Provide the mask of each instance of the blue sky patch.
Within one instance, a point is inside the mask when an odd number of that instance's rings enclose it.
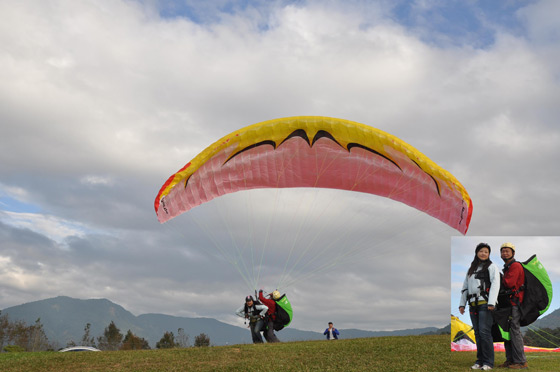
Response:
[[[388,15],[395,22],[407,28],[425,42],[436,45],[447,46],[451,45],[455,46],[470,45],[476,48],[484,48],[494,44],[498,29],[504,29],[513,34],[523,36],[524,28],[516,14],[519,9],[536,2],[534,0],[489,1],[477,0],[416,1],[405,0],[387,3],[393,7]],[[163,0],[156,3],[161,17],[169,19],[178,18],[185,18],[197,24],[211,24],[220,23],[222,13],[231,15],[244,11],[249,7],[255,8],[260,12],[266,13],[277,7],[282,7],[295,4],[303,5],[310,2],[295,0],[266,1],[260,0],[220,1]],[[365,3],[349,1],[342,4],[349,7]],[[269,25],[260,25],[260,29],[267,30]]]
[[[0,195],[0,209],[10,212],[25,213],[37,213],[41,210],[38,206],[31,204],[26,203],[10,197],[5,195]]]
[[[412,30],[419,30],[422,39],[428,43],[458,45],[468,44],[478,48],[484,48],[494,43],[496,34],[499,28],[505,29],[514,34],[520,34],[524,31],[522,25],[515,13],[520,9],[535,1],[473,1],[453,0],[451,1],[437,1],[427,2],[420,6],[418,1],[403,1],[394,8],[393,13],[396,22]]]

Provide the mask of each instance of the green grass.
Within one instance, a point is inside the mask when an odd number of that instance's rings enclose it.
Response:
[[[435,371],[468,371],[474,360],[475,354],[471,352],[450,352],[449,335],[445,336],[421,336],[370,338],[347,340],[327,341],[290,342],[274,344],[221,346],[221,347],[157,350],[105,352],[83,352],[63,353],[51,352],[29,353],[0,353],[0,368],[1,372],[22,371],[39,371],[43,372],[56,371],[229,371],[261,371],[265,372],[283,371]],[[560,353],[533,353],[527,355],[531,371],[557,371],[560,364]],[[505,360],[503,353],[497,353],[495,362],[500,363]]]
[[[534,372],[537,371],[541,372],[548,371],[560,371],[560,353],[556,352],[548,352],[544,353],[540,352],[538,353],[526,353],[526,357],[528,362],[529,367],[528,371]],[[476,361],[476,352],[451,352],[451,371],[464,371],[469,370],[470,366]],[[497,368],[497,365],[502,364],[505,360],[505,352],[496,352],[495,357],[495,370],[500,371],[506,371],[509,369]]]

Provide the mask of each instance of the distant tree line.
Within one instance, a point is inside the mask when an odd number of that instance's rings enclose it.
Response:
[[[548,348],[556,348],[560,347],[560,328],[553,329],[547,328],[543,328],[541,329],[529,329],[524,335],[524,344],[532,346]]]
[[[49,342],[45,334],[40,318],[36,320],[35,324],[28,326],[21,320],[11,322],[8,318],[8,315],[2,315],[0,310],[0,351],[44,351],[56,349]],[[104,351],[119,350],[135,350],[150,349],[148,341],[136,335],[129,329],[124,336],[112,320],[111,322],[104,330],[103,334],[96,339],[91,333],[91,324],[88,322],[84,328],[84,334],[79,342],[72,341],[68,342],[67,347],[76,346],[88,346],[97,348]],[[185,348],[189,347],[189,335],[185,333],[184,328],[179,328],[176,335],[172,332],[165,332],[161,339],[156,343],[156,349],[181,348]],[[194,347],[201,347],[210,346],[210,339],[206,334],[202,333],[194,338]]]
[[[124,337],[119,328],[112,321],[105,329],[102,336],[97,337],[97,344],[95,344],[95,339],[90,334],[90,324],[88,323],[84,329],[84,334],[81,341],[81,346],[90,346],[95,347],[101,350],[133,350],[150,349],[148,342],[143,338],[138,337],[129,329]],[[185,348],[189,347],[189,335],[185,333],[184,328],[179,328],[176,337],[173,332],[166,331],[160,340],[156,344],[156,349],[181,348]],[[194,347],[206,346],[210,346],[210,338],[203,333],[195,337]],[[70,344],[69,346],[75,346]]]

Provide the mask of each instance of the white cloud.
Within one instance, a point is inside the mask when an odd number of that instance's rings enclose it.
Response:
[[[65,238],[73,236],[83,236],[86,230],[86,227],[79,223],[72,222],[58,218],[56,216],[31,213],[3,212],[5,213],[0,214],[0,220],[9,225],[21,229],[27,229],[29,230],[45,236],[52,240],[60,243],[64,241]]]
[[[545,154],[551,152],[560,144],[560,139],[558,133],[552,132],[548,133],[542,131],[527,123],[521,123],[514,119],[510,113],[503,113],[489,119],[491,120],[483,126],[475,129],[474,133],[477,142],[484,146],[488,146],[494,151],[504,152],[513,158],[521,158],[525,157],[536,149],[540,152]]]
[[[5,184],[0,183],[0,196],[4,197],[4,196],[24,202],[28,200],[29,199],[29,195],[26,189],[21,187],[4,185]]]
[[[87,175],[83,177],[82,176],[81,181],[82,183],[88,185],[112,185],[114,182],[112,178],[107,176],[91,175]]]
[[[518,15],[525,23],[532,39],[538,43],[557,43],[560,38],[560,27],[554,16],[556,14],[560,11],[560,5],[557,1],[551,0],[543,0],[529,5],[519,10]]]

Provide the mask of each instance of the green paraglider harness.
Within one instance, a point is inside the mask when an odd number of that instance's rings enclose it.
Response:
[[[271,298],[275,303],[275,309],[274,313],[269,315],[268,311],[264,319],[266,325],[270,317],[273,321],[273,326],[275,331],[279,331],[288,326],[291,322],[293,316],[293,312],[291,304],[285,293],[277,299]]]
[[[534,254],[526,262],[520,262],[525,274],[525,282],[518,290],[501,290],[498,297],[498,309],[494,312],[495,326],[493,329],[493,336],[495,341],[502,340],[509,340],[509,324],[511,317],[512,301],[517,304],[521,314],[520,323],[521,327],[527,326],[534,322],[538,317],[548,310],[552,299],[552,285],[550,279],[546,270]],[[515,295],[522,291],[525,291],[523,302],[520,304],[519,297]],[[504,267],[504,272],[508,270],[512,263]]]
[[[274,330],[278,331],[286,327],[291,323],[293,312],[291,304],[284,293],[280,298],[275,300],[276,304],[276,308],[274,324]]]

